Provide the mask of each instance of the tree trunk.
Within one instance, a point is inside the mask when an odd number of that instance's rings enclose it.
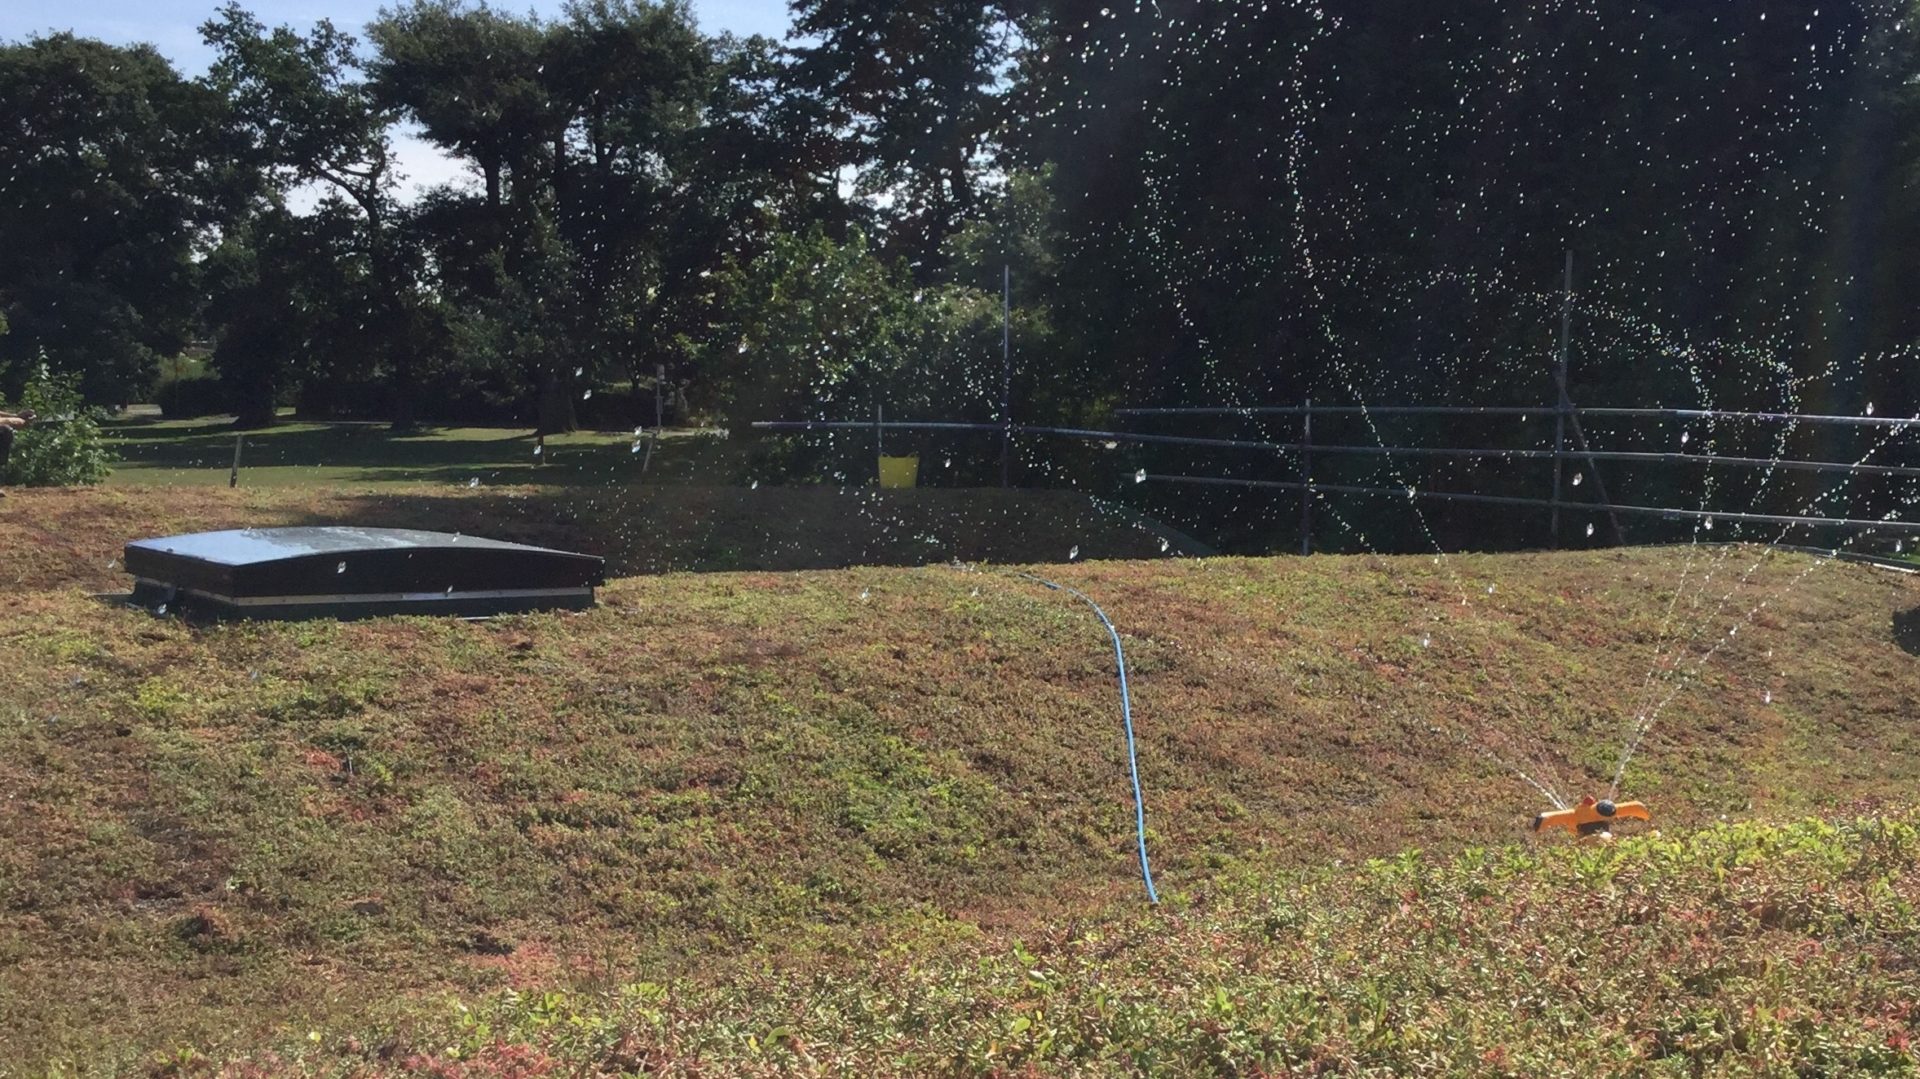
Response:
[[[234,402],[236,411],[235,427],[244,430],[260,429],[272,426],[276,418],[274,387],[269,382],[254,386],[247,386],[242,391],[242,399]]]
[[[947,168],[950,193],[953,204],[958,212],[962,214],[969,212],[974,208],[976,200],[968,170],[964,147],[956,146],[952,150]]]
[[[484,157],[480,162],[484,177],[486,198],[489,209],[497,214],[501,205],[502,185],[500,161],[494,157]]]
[[[542,375],[540,390],[537,433],[544,435],[570,432],[579,429],[570,382],[556,370],[546,370]]]
[[[417,428],[417,390],[413,383],[413,375],[410,364],[402,366],[397,364],[393,371],[390,388],[392,399],[391,409],[392,417],[391,430],[401,433],[410,432]]]

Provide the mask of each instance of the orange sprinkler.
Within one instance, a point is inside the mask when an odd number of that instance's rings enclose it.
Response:
[[[1650,820],[1649,810],[1640,802],[1634,801],[1616,803],[1610,800],[1597,800],[1587,795],[1573,808],[1541,813],[1533,819],[1532,828],[1536,833],[1553,828],[1563,828],[1573,834],[1583,836],[1595,835],[1610,836],[1612,823],[1618,819]]]

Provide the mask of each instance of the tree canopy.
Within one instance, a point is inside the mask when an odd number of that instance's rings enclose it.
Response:
[[[202,32],[216,58],[203,78],[185,79],[155,51],[54,34],[0,49],[0,316],[0,390],[21,384],[29,356],[76,375],[90,401],[118,405],[150,391],[158,358],[203,343],[243,423],[271,423],[276,405],[411,423],[474,415],[569,429],[589,392],[645,389],[661,369],[700,406],[760,419],[897,393],[907,369],[929,414],[995,416],[998,342],[989,328],[1004,266],[1013,268],[1021,416],[1077,422],[1117,403],[1289,402],[1307,395],[1534,402],[1548,390],[1542,356],[1565,252],[1578,252],[1582,301],[1577,392],[1590,403],[1696,400],[1833,409],[1920,407],[1912,363],[1920,322],[1907,291],[1920,253],[1917,12],[1908,0],[1793,0],[1750,10],[1658,0],[1581,7],[1506,0],[1337,0],[1319,5],[1059,0],[796,0],[788,42],[705,35],[683,0],[575,0],[548,17],[471,0],[406,0],[364,28],[267,26],[236,2],[212,12]],[[403,196],[392,140],[405,127],[468,167],[474,181]]]

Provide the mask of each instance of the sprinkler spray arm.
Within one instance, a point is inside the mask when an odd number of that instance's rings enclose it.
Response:
[[[1572,808],[1542,813],[1534,818],[1531,829],[1537,833],[1554,828],[1562,828],[1575,835],[1610,835],[1612,823],[1620,819],[1650,820],[1650,812],[1640,801],[1616,802],[1609,800],[1597,800],[1588,795]]]

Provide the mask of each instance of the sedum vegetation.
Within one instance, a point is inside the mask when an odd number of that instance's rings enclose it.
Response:
[[[1109,651],[1101,628],[1073,601],[984,567],[921,566],[896,524],[942,490],[872,505],[832,491],[758,491],[820,552],[905,566],[769,573],[794,555],[694,488],[660,491],[623,524],[603,492],[386,488],[376,493],[109,489],[16,492],[0,525],[15,588],[0,635],[0,1056],[14,1072],[496,1075],[779,1072],[1445,1072],[1912,1072],[1914,816],[1902,808],[1920,782],[1912,715],[1915,582],[1902,575],[1730,548],[1772,603],[1677,695],[1629,768],[1625,793],[1651,803],[1664,838],[1630,837],[1611,850],[1530,844],[1523,829],[1542,801],[1484,750],[1541,762],[1565,795],[1604,788],[1669,595],[1685,550],[1430,558],[1172,559],[1084,518],[1064,525],[1091,552],[1130,557],[1037,569],[1099,599],[1127,639],[1160,910],[1143,911]],[[736,571],[617,577],[593,611],[494,620],[198,625],[121,609],[87,595],[121,585],[117,540],[151,521],[182,528],[346,519],[460,529],[491,520],[502,536],[606,552],[616,575],[677,566]],[[1046,558],[1067,504],[982,501],[997,558]],[[1499,580],[1498,591],[1462,610],[1457,581]],[[1425,648],[1412,629],[1445,624]]]
[[[1432,1074],[1542,1076],[1609,1074],[1911,1074],[1920,1063],[1920,813],[1898,808],[1855,817],[1715,825],[1698,831],[1532,851],[1511,845],[1434,858],[1414,848],[1392,857],[1283,875],[1241,874],[1178,903],[1049,927],[1043,938],[994,949],[966,948],[932,958],[882,954],[863,969],[807,976],[776,970],[719,987],[636,983],[593,994],[506,992],[434,1029],[448,1042],[385,1066],[339,1042],[288,1061],[297,1070],[367,1065],[397,1074],[849,1074]]]

